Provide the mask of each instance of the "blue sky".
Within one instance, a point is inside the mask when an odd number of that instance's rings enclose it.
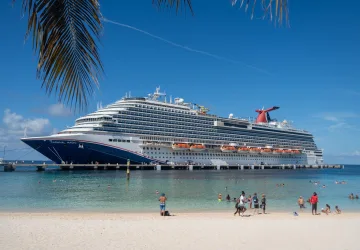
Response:
[[[359,81],[360,77],[360,18],[357,11],[360,6],[360,2],[352,1],[342,4],[337,1],[290,1],[290,28],[279,28],[269,21],[258,18],[251,20],[249,14],[230,5],[230,1],[193,1],[194,17],[189,12],[181,13],[166,10],[158,11],[152,4],[151,0],[140,1],[102,1],[102,12],[107,19],[133,26],[184,46],[214,54],[229,59],[221,60],[173,46],[133,30],[105,22],[101,44],[101,55],[105,68],[105,75],[88,108],[89,112],[96,109],[96,104],[101,101],[105,105],[120,99],[128,90],[134,95],[144,96],[151,92],[159,85],[169,95],[205,105],[215,114],[227,116],[231,113],[240,117],[256,116],[255,109],[277,105],[282,108],[272,113],[272,118],[292,120],[295,126],[313,132],[319,147],[324,149],[325,161],[329,163],[360,163],[360,115],[358,111],[360,95]],[[0,13],[2,18],[0,46],[0,89],[1,93],[0,104],[0,153],[4,145],[8,148],[6,159],[42,159],[41,155],[30,151],[18,140],[24,133],[24,127],[28,128],[27,135],[45,135],[71,126],[80,114],[73,114],[63,106],[58,104],[54,96],[48,97],[41,88],[41,82],[36,79],[36,58],[32,51],[31,40],[24,44],[24,35],[26,28],[26,20],[21,18],[19,1],[13,9],[8,0],[1,3]],[[256,16],[261,17],[261,9]]]

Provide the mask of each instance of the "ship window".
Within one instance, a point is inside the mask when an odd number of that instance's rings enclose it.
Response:
[[[130,143],[130,140],[127,140],[128,143]]]
[[[112,142],[112,139],[109,139],[110,142]]]

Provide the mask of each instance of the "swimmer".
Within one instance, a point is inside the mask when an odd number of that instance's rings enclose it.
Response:
[[[323,185],[322,188],[326,188],[326,185]]]
[[[226,199],[229,203],[231,199],[229,193],[226,197]]]
[[[220,192],[218,195],[218,200],[219,202],[222,201],[222,194]]]
[[[354,196],[352,192],[349,196],[349,199],[354,199]]]
[[[156,194],[159,194],[159,192],[160,191],[156,190]]]
[[[357,195],[356,194],[355,199],[359,199],[359,196]]]

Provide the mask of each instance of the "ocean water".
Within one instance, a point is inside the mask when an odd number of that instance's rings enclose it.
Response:
[[[62,171],[54,169],[48,169],[44,172],[37,172],[32,168],[26,168],[18,169],[14,172],[0,172],[0,211],[64,211],[109,212],[154,212],[159,210],[158,197],[163,191],[168,198],[167,207],[171,212],[206,211],[234,211],[234,202],[218,202],[217,197],[218,193],[222,193],[224,200],[228,193],[231,197],[239,197],[241,191],[245,191],[247,195],[257,192],[259,194],[266,194],[268,211],[284,211],[290,212],[298,210],[297,199],[301,194],[307,200],[315,190],[318,194],[320,208],[324,207],[327,202],[333,208],[336,204],[345,211],[360,211],[360,200],[348,200],[349,193],[360,194],[360,166],[345,166],[345,169],[270,170],[226,170],[218,171],[214,170],[190,171],[185,170],[157,171],[131,171],[131,179],[127,180],[125,171],[93,171]],[[335,185],[335,180],[340,181],[345,180],[347,184]],[[309,180],[321,182],[316,186]],[[284,183],[285,187],[278,187],[275,185]],[[321,187],[326,184],[326,188]]]

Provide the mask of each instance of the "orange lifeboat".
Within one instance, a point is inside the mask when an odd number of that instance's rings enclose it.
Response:
[[[250,149],[251,148],[244,147],[242,147],[238,149],[238,152],[241,153],[249,153]]]
[[[194,144],[190,146],[190,150],[193,151],[202,151],[206,149],[206,147],[204,145],[200,144]]]
[[[299,154],[302,153],[298,150],[292,150],[292,154]]]
[[[175,143],[172,145],[172,149],[177,151],[181,151],[190,149],[190,148],[189,144],[185,143]]]
[[[222,152],[232,152],[236,151],[236,148],[233,146],[221,146],[220,149]]]
[[[277,150],[273,150],[273,154],[282,154],[283,150],[281,149],[275,149]]]
[[[250,151],[249,152],[253,154],[256,154],[261,152],[261,149],[259,148],[250,148]]]
[[[272,149],[268,148],[263,148],[262,150],[261,148],[261,153],[264,154],[271,154],[273,152]]]
[[[284,149],[286,150],[283,150],[282,154],[291,154],[292,152],[292,150],[288,149]]]

